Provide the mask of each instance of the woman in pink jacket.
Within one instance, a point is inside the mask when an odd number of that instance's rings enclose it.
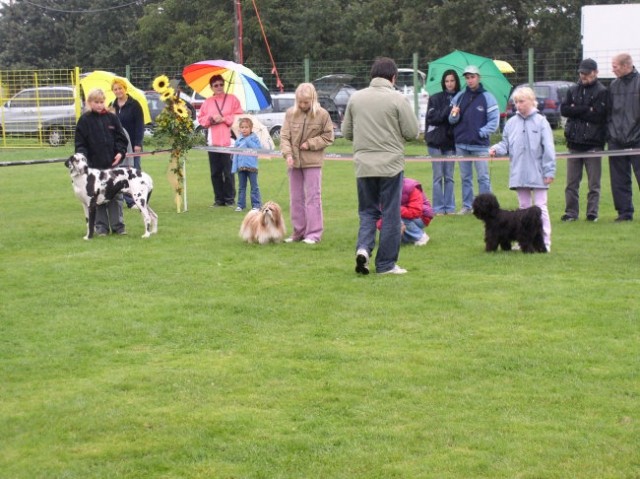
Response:
[[[214,94],[205,100],[199,111],[198,120],[201,126],[209,129],[208,136],[208,145],[228,147],[232,145],[231,136],[231,126],[234,121],[235,115],[242,114],[243,110],[237,97],[224,91],[225,81],[221,75],[214,75],[209,79],[209,84]],[[231,173],[232,155],[224,153],[208,152],[211,175],[211,179],[214,195],[213,207],[222,206],[234,207],[235,195],[235,183],[233,174]]]

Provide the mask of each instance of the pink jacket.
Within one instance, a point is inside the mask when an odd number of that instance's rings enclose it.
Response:
[[[243,110],[237,97],[232,94],[222,94],[224,95],[213,96],[206,99],[201,106],[198,115],[198,121],[202,127],[209,128],[208,143],[211,146],[231,146],[231,126],[233,123],[235,115],[242,114]],[[218,115],[223,116],[224,121],[218,124],[214,124],[209,120]]]

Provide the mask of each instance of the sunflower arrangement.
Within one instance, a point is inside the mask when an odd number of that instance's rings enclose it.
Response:
[[[178,212],[182,211],[184,187],[184,168],[187,152],[197,144],[199,138],[195,132],[188,108],[184,102],[170,85],[169,77],[162,75],[153,80],[153,89],[160,94],[161,99],[165,102],[166,106],[156,119],[156,128],[154,134],[160,141],[168,140],[171,148],[171,158],[168,173],[168,178],[176,193],[175,199]]]

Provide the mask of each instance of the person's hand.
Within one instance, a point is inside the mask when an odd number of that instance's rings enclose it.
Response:
[[[214,119],[214,117],[210,116],[208,119],[209,125],[212,125],[216,123]]]
[[[121,153],[117,153],[114,158],[112,165],[114,167],[122,160],[122,156],[123,156]]]
[[[545,177],[543,180],[544,184],[547,185],[551,184],[554,180],[554,178],[550,177]]]
[[[460,111],[460,107],[458,106],[453,106],[451,110],[451,116],[456,117],[454,116],[458,116]]]
[[[133,149],[135,153],[138,153],[142,151],[142,147],[138,145],[135,145]]]
[[[488,152],[490,157],[494,157],[496,156],[496,152],[495,148],[490,148]]]
[[[300,149],[303,150],[309,150],[309,146],[308,142],[304,141],[306,142],[304,142],[300,145]]]
[[[292,155],[288,155],[286,158],[287,167],[292,169],[294,162]]]

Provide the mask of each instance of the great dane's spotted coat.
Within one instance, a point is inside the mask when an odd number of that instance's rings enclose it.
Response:
[[[153,182],[150,176],[140,170],[129,168],[115,168],[104,170],[90,168],[84,155],[77,152],[65,161],[65,165],[69,170],[75,195],[81,202],[84,208],[87,225],[87,233],[84,239],[90,239],[94,236],[96,207],[110,201],[120,192],[129,193],[132,197],[136,207],[140,210],[145,226],[145,232],[142,237],[145,238],[157,232],[158,215],[149,207],[149,201],[153,188]]]

